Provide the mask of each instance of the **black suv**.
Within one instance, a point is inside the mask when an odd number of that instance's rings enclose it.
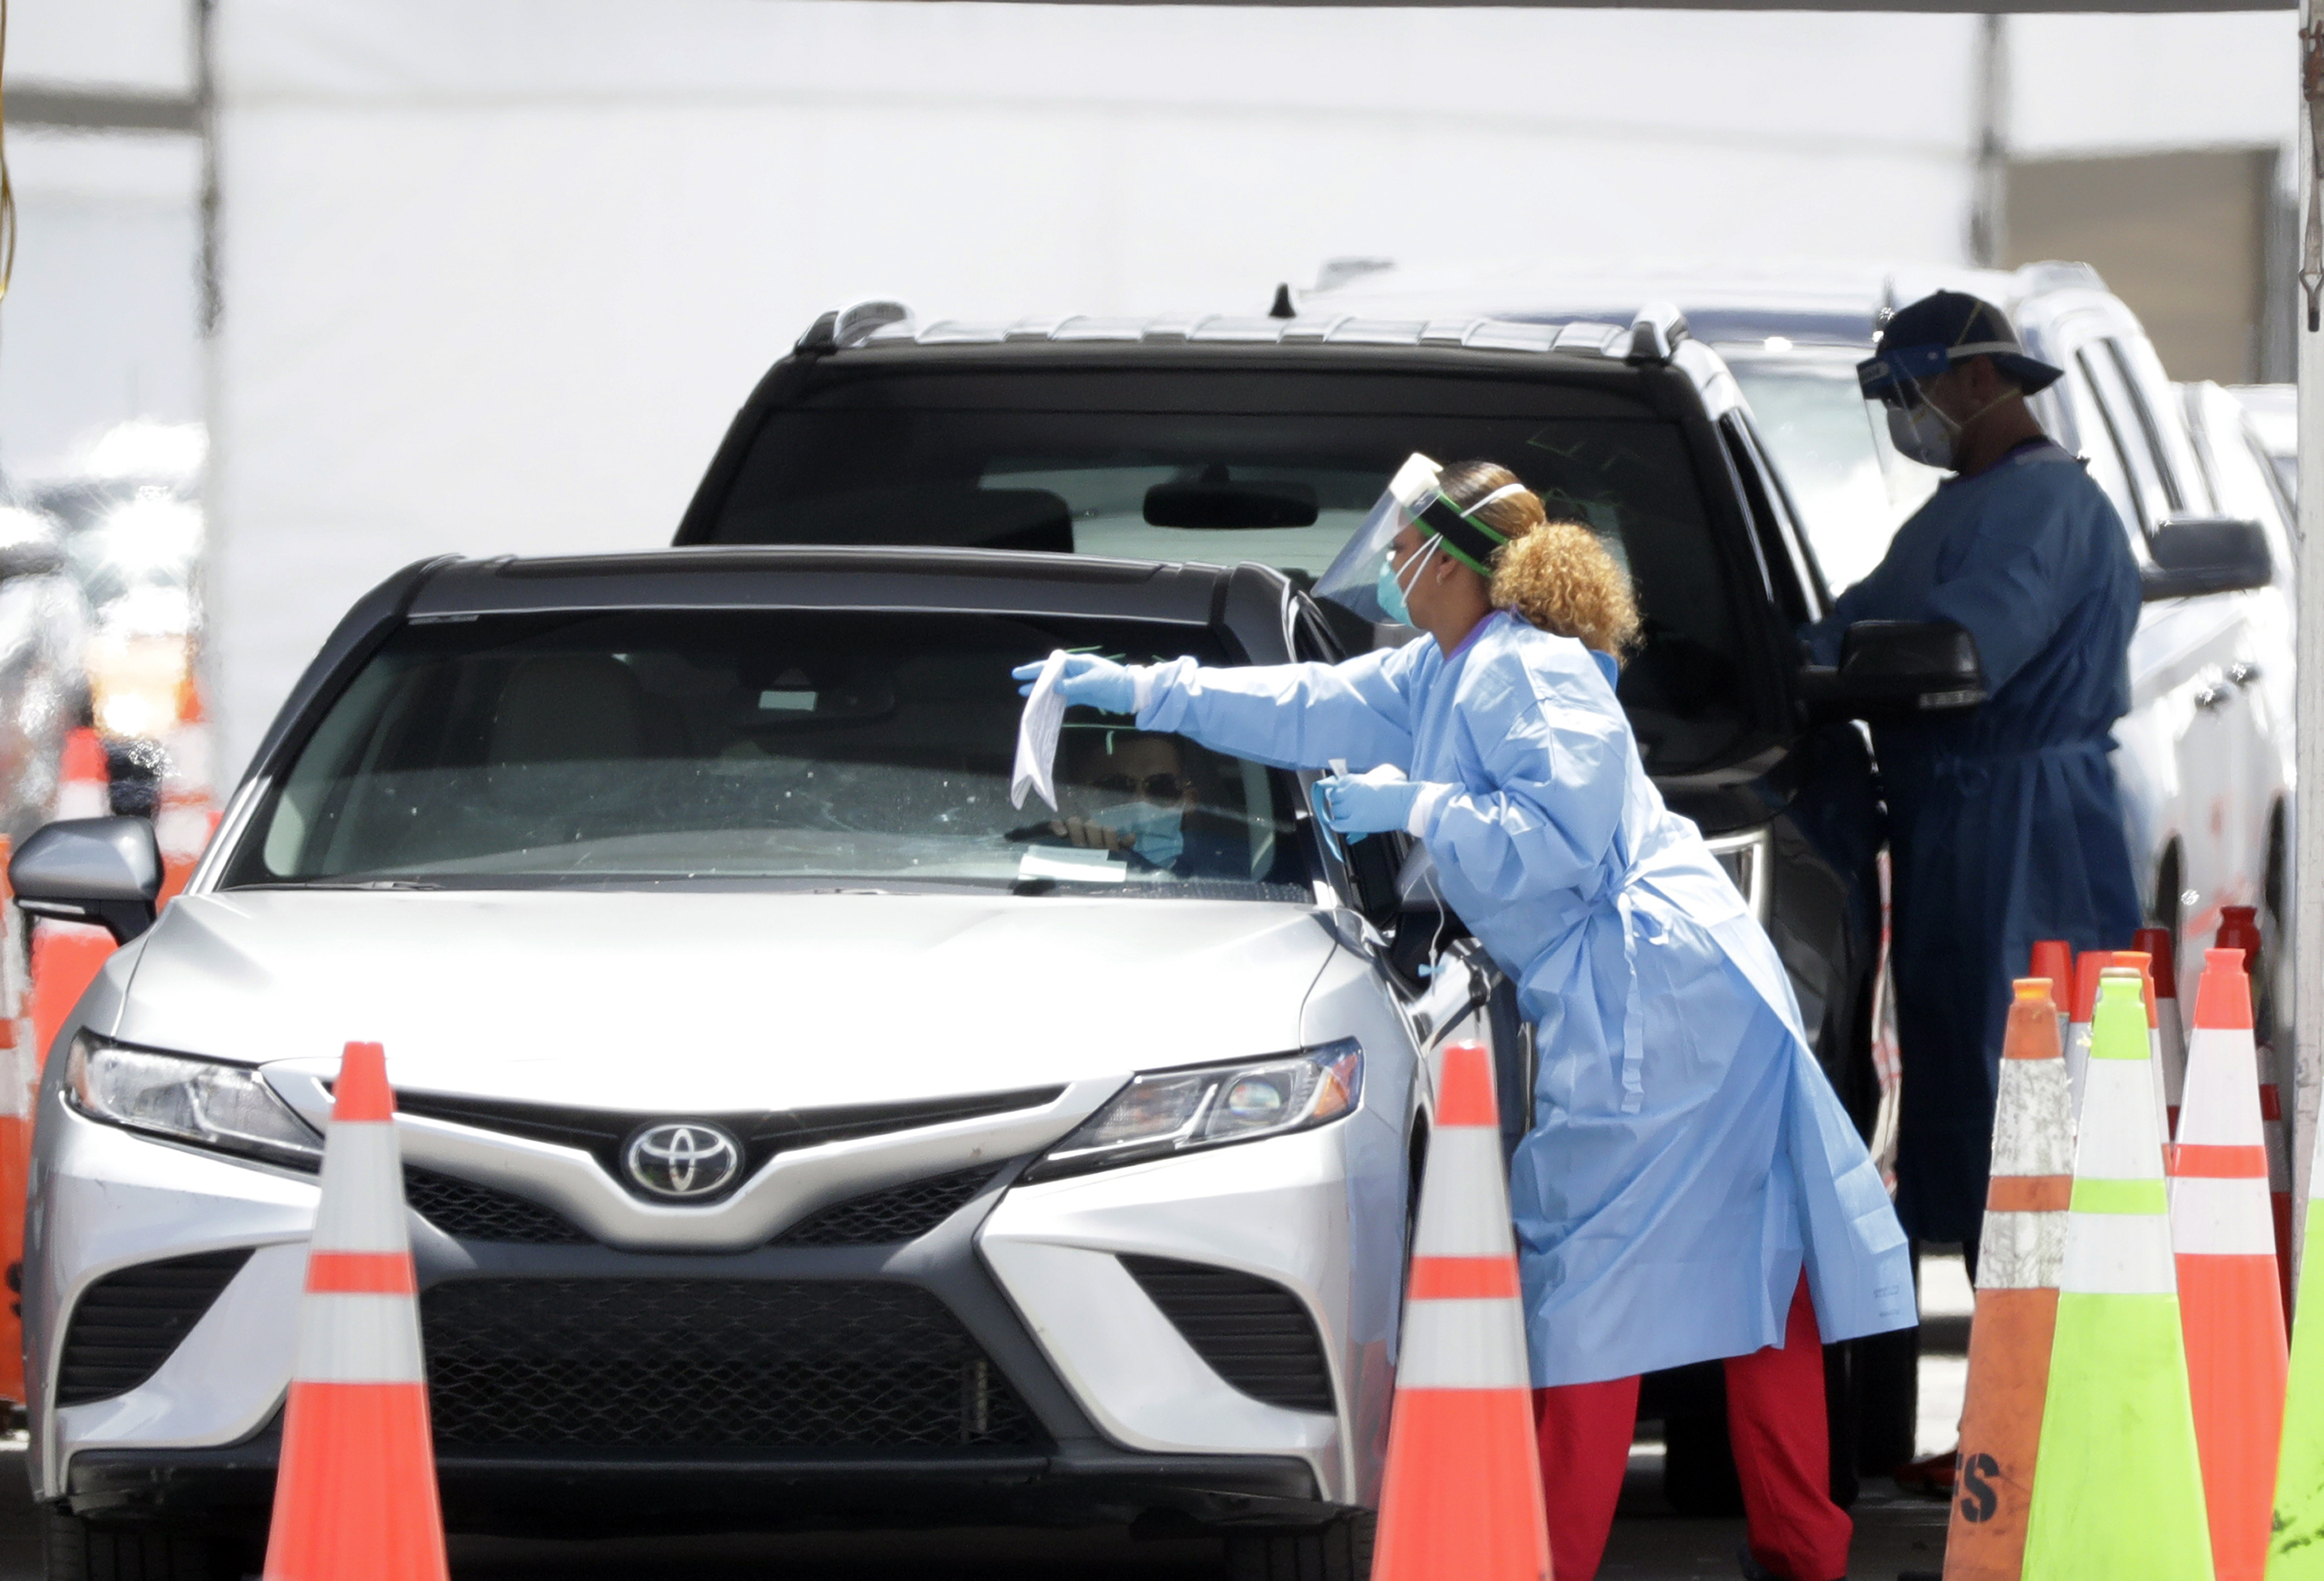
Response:
[[[1914,629],[1863,630],[1839,673],[1807,667],[1794,629],[1828,608],[1824,581],[1728,367],[1671,307],[1649,304],[1629,323],[1314,318],[1047,319],[989,325],[916,322],[899,303],[860,302],[821,317],[743,404],[684,517],[677,544],[923,545],[1273,567],[1293,580],[1287,638],[1298,656],[1326,661],[1413,635],[1307,596],[1407,453],[1494,459],[1592,529],[1636,579],[1646,640],[1618,686],[1646,764],[1672,807],[1696,820],[1775,939],[1825,1069],[1868,1138],[1891,1137],[1894,1091],[1871,1056],[1881,963],[1880,814],[1873,764],[1857,719],[1878,707],[1955,706],[1977,692],[1973,653]],[[1914,1337],[1909,1333],[1831,1348],[1835,1493],[1852,1497],[1857,1468],[1887,1469],[1913,1450]],[[1738,1508],[1714,1366],[1650,1378],[1643,1414],[1665,1419],[1669,1492],[1688,1511]],[[1391,971],[1400,941],[1443,925],[1398,898],[1388,842],[1365,841],[1372,871],[1354,875]]]

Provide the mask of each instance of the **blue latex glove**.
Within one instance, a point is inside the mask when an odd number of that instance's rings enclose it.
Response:
[[[1133,715],[1136,711],[1135,681],[1130,668],[1092,653],[1069,654],[1056,689],[1067,703],[1092,707],[1107,713]],[[1021,682],[1019,695],[1028,695],[1045,661],[1036,661],[1015,668],[1011,675]]]
[[[1422,786],[1391,767],[1372,771],[1364,777],[1332,775],[1316,782],[1328,824],[1341,834],[1353,836],[1405,829]]]

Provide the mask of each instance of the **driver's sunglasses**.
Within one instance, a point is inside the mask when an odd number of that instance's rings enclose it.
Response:
[[[1173,800],[1180,798],[1186,783],[1178,775],[1167,772],[1158,772],[1145,776],[1142,781],[1126,774],[1113,774],[1095,779],[1092,782],[1094,789],[1110,792],[1131,795],[1143,794],[1157,800]]]

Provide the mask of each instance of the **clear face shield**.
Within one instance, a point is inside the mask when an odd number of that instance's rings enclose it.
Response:
[[[1960,419],[1948,414],[1929,399],[1929,387],[1965,357],[1998,353],[2017,354],[2020,348],[2012,342],[1986,341],[1950,347],[1935,343],[1882,349],[1878,355],[1857,365],[1859,387],[1866,399],[1881,402],[1894,448],[1906,458],[1944,470],[1955,470],[1959,436],[1982,411]],[[1997,397],[1985,411],[2008,398],[2012,393]]]
[[[1330,600],[1374,624],[1407,624],[1406,611],[1389,609],[1383,596],[1387,581],[1384,573],[1394,541],[1406,526],[1414,525],[1429,503],[1435,498],[1442,467],[1426,456],[1416,452],[1403,463],[1360,526],[1317,580],[1313,595]]]

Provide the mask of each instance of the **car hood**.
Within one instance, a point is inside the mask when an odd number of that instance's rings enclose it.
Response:
[[[1335,945],[1322,918],[1306,907],[1261,902],[995,896],[741,894],[693,892],[237,891],[179,898],[143,941],[115,1035],[134,1043],[231,1059],[330,1061],[346,1040],[382,1041],[399,1086],[599,1107],[634,1107],[645,1083],[654,1106],[713,1111],[810,1107],[1018,1088],[1297,1047],[1302,1003]]]

